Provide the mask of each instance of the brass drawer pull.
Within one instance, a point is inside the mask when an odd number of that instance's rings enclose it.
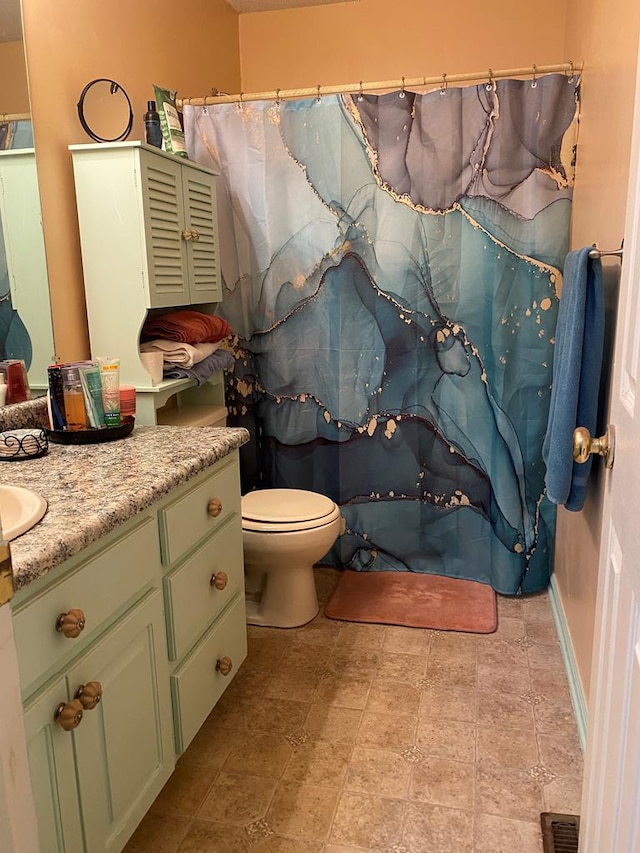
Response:
[[[72,609],[65,613],[61,613],[57,618],[55,624],[56,631],[61,632],[65,638],[76,638],[81,634],[85,627],[86,622],[84,612],[79,609]]]
[[[233,663],[231,657],[225,656],[217,660],[216,667],[216,671],[220,672],[224,676],[229,675],[233,667]]]
[[[74,699],[79,700],[84,710],[88,711],[95,709],[101,700],[103,691],[100,683],[96,681],[91,681],[84,685],[80,685],[75,692]]]
[[[210,584],[217,590],[223,590],[226,586],[228,582],[228,577],[224,571],[220,571],[211,575]]]
[[[66,731],[70,731],[76,728],[82,720],[83,716],[83,708],[81,702],[75,699],[67,703],[60,703],[57,707],[54,713],[54,721],[60,725]]]
[[[221,500],[218,498],[211,498],[208,502],[207,507],[207,511],[210,516],[216,518],[221,514],[223,506]]]

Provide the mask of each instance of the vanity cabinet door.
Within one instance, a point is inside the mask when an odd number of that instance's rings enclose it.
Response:
[[[100,682],[103,696],[93,710],[85,710],[82,722],[73,732],[76,755],[78,788],[82,810],[87,853],[114,853],[121,850],[172,772],[175,762],[164,622],[161,593],[157,590],[151,592],[69,670],[66,677],[69,696],[74,696],[79,687],[90,682]],[[67,847],[67,853],[73,853],[80,848]]]
[[[25,706],[24,719],[32,789],[37,817],[40,848],[40,853],[79,853],[84,850],[79,799],[77,788],[72,735],[54,722],[54,713],[59,704],[66,702],[68,698],[66,680],[62,677]]]

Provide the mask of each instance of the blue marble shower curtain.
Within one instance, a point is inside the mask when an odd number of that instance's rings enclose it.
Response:
[[[577,117],[577,81],[558,74],[531,81],[510,80],[420,94],[405,92],[185,109],[185,128],[191,158],[220,170],[220,232],[224,298],[221,310],[238,336],[235,371],[227,388],[233,423],[249,427],[253,439],[243,455],[243,487],[303,487],[324,493],[340,504],[347,526],[326,562],[362,571],[391,570],[432,573],[486,582],[504,594],[544,589],[551,572],[554,509],[545,496],[541,449],[547,418],[561,270],[568,243]]]

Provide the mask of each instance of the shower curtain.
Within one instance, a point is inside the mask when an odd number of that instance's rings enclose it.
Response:
[[[221,311],[237,335],[235,368],[226,388],[232,423],[248,427],[252,436],[242,455],[243,489],[271,487],[305,488],[326,494],[341,506],[347,528],[324,562],[361,571],[391,570],[430,573],[482,581],[505,595],[539,590],[549,584],[555,511],[545,496],[541,451],[549,404],[555,326],[563,260],[567,251],[577,126],[578,80],[554,73],[533,81],[509,80],[417,94],[402,90],[382,95],[327,96],[287,102],[265,101],[183,109],[190,158],[219,170],[219,224],[224,295]]]

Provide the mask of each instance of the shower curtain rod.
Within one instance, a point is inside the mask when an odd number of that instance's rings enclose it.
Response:
[[[31,114],[27,112],[28,113],[12,113],[0,114],[0,123],[25,120],[31,120]]]
[[[259,100],[277,100],[337,94],[365,93],[369,91],[435,85],[445,88],[451,83],[475,81],[484,81],[491,85],[495,79],[512,77],[531,76],[535,79],[539,75],[564,71],[571,78],[582,71],[583,63],[576,65],[570,60],[562,64],[538,66],[534,65],[526,67],[494,71],[490,69],[484,71],[450,75],[445,73],[439,76],[421,77],[404,77],[399,80],[354,83],[329,86],[318,86],[311,88],[283,89],[253,93],[225,94],[177,99],[177,107],[186,105],[201,106],[228,103],[241,103]]]

